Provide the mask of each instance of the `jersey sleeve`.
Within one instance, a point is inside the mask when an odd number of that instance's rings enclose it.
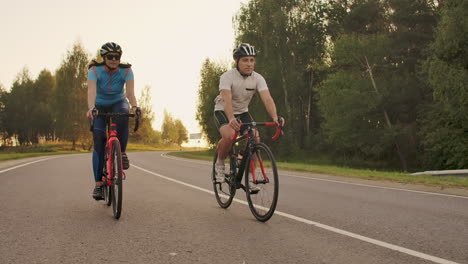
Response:
[[[97,73],[95,68],[94,66],[90,68],[89,67],[88,74],[88,80],[97,81],[98,77],[97,78]]]
[[[232,86],[232,81],[230,77],[229,79],[229,76],[226,71],[226,73],[223,73],[220,78],[219,89],[220,90],[231,90]]]
[[[125,76],[125,81],[134,80],[134,76],[133,72],[131,68],[127,68],[129,69],[126,69]]]
[[[262,75],[258,74],[257,83],[257,89],[259,92],[264,90],[268,90],[268,87],[264,78]]]

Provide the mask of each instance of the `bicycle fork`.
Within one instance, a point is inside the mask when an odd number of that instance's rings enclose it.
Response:
[[[117,135],[117,127],[115,123],[110,124],[109,134],[109,138],[108,143],[107,141],[109,151],[108,155],[107,164],[106,163],[108,173],[107,182],[108,185],[110,186],[115,178],[116,169],[113,167],[113,162],[114,149],[113,151],[114,146],[113,142],[114,140],[118,140]],[[123,172],[123,163],[121,159],[120,163],[121,167],[121,171]],[[121,179],[125,179],[125,173],[124,172]],[[118,161],[114,166],[118,166]],[[112,155],[112,157],[109,156]],[[121,156],[120,159],[122,158]]]
[[[263,161],[259,156],[258,154],[254,153],[253,155],[252,153],[252,158],[250,161],[250,166],[249,166],[251,171],[253,183],[256,184],[262,184],[269,183],[269,179],[267,175],[266,174],[264,166]],[[257,177],[255,171],[256,170],[255,165],[255,160],[257,160],[263,177],[263,180],[257,180]]]

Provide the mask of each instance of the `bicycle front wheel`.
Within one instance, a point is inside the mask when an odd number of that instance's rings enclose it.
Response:
[[[109,149],[107,148],[106,147],[104,159],[105,164],[103,170],[103,177],[102,175],[103,187],[104,199],[107,206],[110,206],[112,203],[112,199],[111,186],[108,185],[108,176],[107,161],[109,157]]]
[[[112,153],[111,157],[112,161],[112,183],[110,187],[110,198],[112,201],[113,214],[115,219],[119,219],[121,215],[122,208],[123,186],[122,188],[123,180],[122,182],[123,175],[122,158],[120,146],[119,142],[115,139],[112,144]]]
[[[279,191],[279,186],[277,166],[272,153],[268,146],[263,143],[258,143],[253,149],[252,155],[248,158],[245,174],[245,186],[248,204],[252,213],[257,220],[264,222],[270,219],[274,213],[277,203]]]
[[[216,181],[216,174],[215,165],[217,161],[218,157],[217,150],[213,160],[212,173],[212,177],[213,187],[216,199],[221,208],[228,208],[231,204],[236,192],[235,184],[234,179],[237,171],[236,160],[232,160],[232,155],[229,155],[230,158],[229,163],[225,171],[230,173],[225,177],[225,181],[221,183]]]
[[[107,206],[110,206],[112,202],[112,198],[110,197],[112,197],[111,190],[110,186],[107,185],[107,182],[104,182],[103,188],[104,198],[105,202]]]

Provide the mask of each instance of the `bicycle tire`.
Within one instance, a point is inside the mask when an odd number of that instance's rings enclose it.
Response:
[[[273,215],[277,204],[279,192],[279,186],[277,166],[273,154],[267,145],[263,143],[259,143],[254,146],[252,154],[247,161],[245,173],[245,186],[247,199],[251,212],[257,220],[264,222],[269,220]],[[258,184],[253,184],[252,167]],[[258,192],[252,192],[252,190],[255,185],[259,190]],[[264,175],[267,175],[268,181],[264,180]],[[256,158],[252,157],[256,154]]]
[[[111,189],[107,182],[108,173],[107,166],[107,161],[109,157],[109,149],[106,147],[104,159],[103,176],[102,175],[103,186],[104,200],[106,205],[109,206],[112,204],[111,193]]]
[[[112,183],[110,187],[110,197],[111,195],[113,214],[115,219],[119,219],[121,215],[123,198],[123,185],[122,187],[123,182],[122,180],[123,176],[122,157],[121,153],[120,144],[116,139],[112,143],[112,153],[111,157],[112,159],[111,165],[112,163]]]
[[[227,209],[231,204],[235,195],[236,190],[235,185],[235,176],[237,172],[237,164],[235,159],[234,161],[232,155],[229,155],[229,167],[230,175],[226,176],[226,181],[222,183],[217,183],[215,178],[216,174],[215,169],[215,165],[217,161],[218,156],[216,151],[214,156],[212,170],[212,179],[213,187],[216,199],[220,207]]]
[[[112,197],[111,189],[110,186],[107,185],[107,182],[104,182],[103,186],[104,200],[106,205],[109,206],[111,205],[112,201],[111,197]]]

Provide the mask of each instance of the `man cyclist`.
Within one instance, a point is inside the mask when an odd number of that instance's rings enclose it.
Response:
[[[100,54],[103,59],[103,63],[93,61],[89,67],[88,76],[88,110],[86,115],[89,120],[93,120],[93,111],[104,113],[110,112],[129,113],[129,101],[132,107],[132,111],[140,113],[134,93],[134,76],[130,64],[122,64],[120,61],[122,54],[122,50],[120,46],[113,42],[103,44],[100,50]],[[103,200],[102,177],[104,162],[104,153],[106,141],[106,119],[99,117],[94,122],[93,138],[94,144],[94,149],[92,157],[93,170],[95,182],[95,186],[92,195],[95,200]],[[129,168],[129,160],[125,152],[129,134],[128,117],[116,119],[118,138],[121,144],[122,158],[124,170]],[[126,89],[124,94],[124,84]]]
[[[225,160],[229,152],[235,132],[240,130],[240,124],[238,118],[242,123],[253,122],[252,118],[248,111],[248,106],[255,92],[258,91],[262,101],[265,106],[268,113],[275,123],[282,126],[284,123],[284,119],[279,120],[274,101],[270,93],[265,80],[260,74],[254,71],[256,52],[255,47],[247,43],[243,43],[233,50],[233,58],[236,64],[236,68],[221,74],[219,87],[220,93],[215,100],[214,117],[216,125],[222,137],[218,143],[218,154],[217,163],[215,164],[216,182],[223,182],[225,174]],[[256,134],[258,137],[258,130]]]

